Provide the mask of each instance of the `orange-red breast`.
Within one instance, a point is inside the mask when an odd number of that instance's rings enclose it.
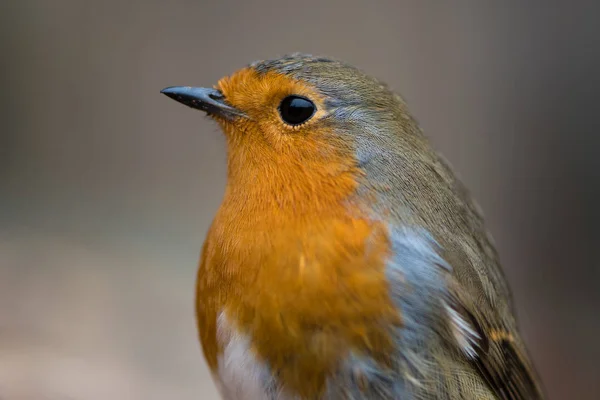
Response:
[[[203,351],[224,399],[542,399],[541,390],[516,325],[507,284],[477,208],[446,164],[433,152],[402,99],[380,82],[341,62],[295,53],[280,59],[257,62],[218,82],[215,88],[170,87],[162,93],[191,107],[205,111],[218,122],[226,136],[228,153],[228,178],[224,199],[204,242],[197,283],[197,315]]]

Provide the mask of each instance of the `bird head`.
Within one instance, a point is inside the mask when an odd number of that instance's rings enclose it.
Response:
[[[357,69],[339,61],[302,54],[293,54],[279,59],[256,62],[221,80],[213,88],[171,87],[164,89],[162,93],[188,106],[204,111],[220,124],[227,139],[228,155],[228,186],[233,193],[240,189],[246,198],[258,193],[263,199],[300,207],[309,197],[313,206],[336,203],[356,192],[364,176],[371,175],[380,181],[385,181],[401,167],[389,163],[400,154],[411,154],[408,148],[418,146],[422,136],[401,98],[380,82]]]

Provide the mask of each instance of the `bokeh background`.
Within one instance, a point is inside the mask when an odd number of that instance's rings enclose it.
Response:
[[[300,51],[343,59],[384,80],[404,96],[435,146],[449,159],[483,207],[513,289],[523,332],[551,399],[600,399],[600,316],[599,222],[600,178],[599,141],[600,35],[598,2],[381,1],[164,1],[2,0],[0,12],[0,400],[217,399],[196,339],[193,298],[197,259],[204,235],[224,191],[225,144],[214,123],[158,93],[169,85],[207,85],[254,60]]]

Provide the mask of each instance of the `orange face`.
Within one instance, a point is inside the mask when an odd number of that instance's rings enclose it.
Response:
[[[239,71],[231,76],[221,79],[215,87],[224,94],[227,103],[246,114],[249,121],[254,122],[257,128],[265,132],[266,138],[276,144],[282,140],[291,140],[295,134],[305,135],[317,128],[320,120],[326,115],[323,97],[313,88],[288,76],[272,71],[261,74],[251,67]],[[285,97],[292,96],[301,96],[313,103],[315,107],[315,113],[301,124],[291,124],[283,120],[280,110],[280,106]],[[244,122],[237,119],[237,123]]]
[[[243,117],[228,119],[217,116],[213,117],[222,125],[228,144],[228,190],[233,194],[240,192],[241,197],[259,197],[270,210],[270,200],[278,200],[280,211],[307,211],[315,207],[326,208],[349,198],[356,188],[359,171],[352,146],[333,131],[326,119],[328,115],[323,97],[314,89],[308,85],[276,72],[259,73],[250,67],[221,80],[217,86],[229,104],[243,113]],[[286,123],[282,102],[290,96],[312,103],[314,110],[307,120],[299,124]]]

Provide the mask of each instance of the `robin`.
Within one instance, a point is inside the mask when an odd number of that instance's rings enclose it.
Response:
[[[219,81],[215,88],[168,87],[162,93],[190,107],[204,111],[221,126],[226,138],[228,156],[227,183],[224,198],[209,230],[202,251],[197,282],[197,319],[203,352],[223,398],[231,400],[296,399],[540,399],[544,396],[516,324],[509,288],[477,207],[449,167],[431,148],[401,97],[358,69],[335,60],[294,53],[279,59],[257,62]]]

